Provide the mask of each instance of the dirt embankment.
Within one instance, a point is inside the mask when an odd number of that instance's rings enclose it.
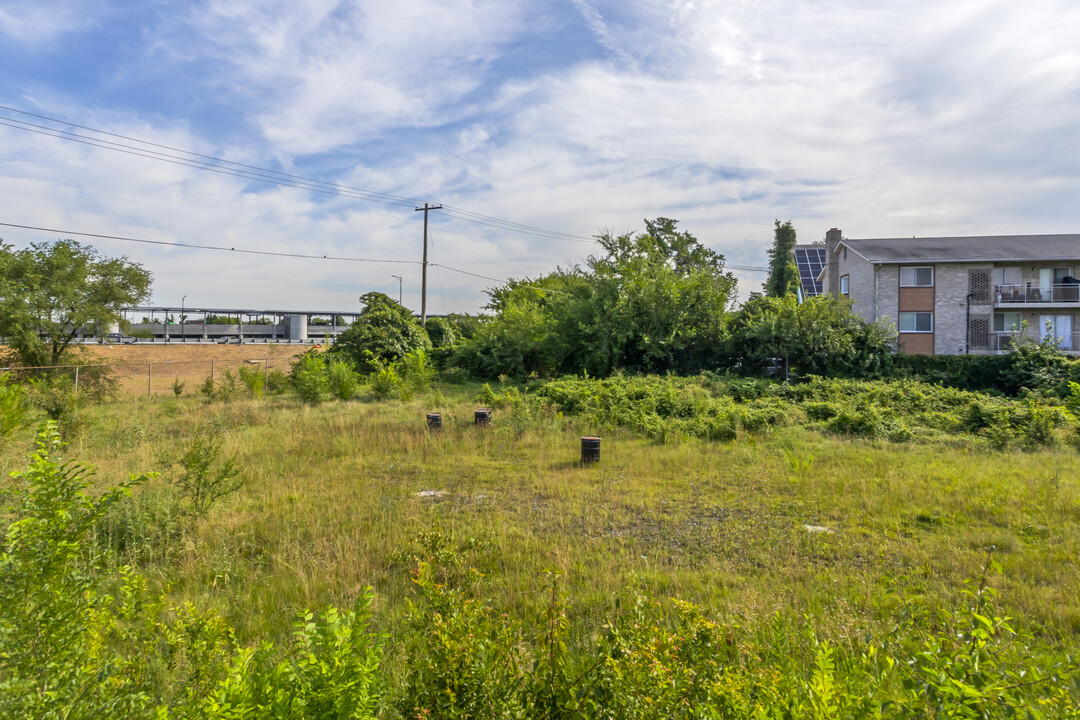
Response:
[[[237,366],[247,360],[272,360],[272,367],[300,354],[312,346],[263,344],[253,345],[198,344],[147,344],[129,345],[87,345],[84,349],[89,357],[99,358],[105,363],[139,363],[214,362],[231,363]]]
[[[89,345],[78,348],[85,363],[111,365],[121,395],[153,395],[173,396],[175,382],[183,383],[183,394],[195,393],[208,376],[221,380],[227,370],[235,377],[240,366],[251,365],[289,372],[291,359],[313,346],[264,344],[252,345],[204,345],[171,343],[167,344],[106,345]]]

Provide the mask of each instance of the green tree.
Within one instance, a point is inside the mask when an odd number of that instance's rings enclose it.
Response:
[[[585,372],[602,377],[618,369],[652,372],[696,372],[719,362],[725,323],[735,291],[735,279],[723,270],[724,257],[703,246],[689,233],[678,231],[676,220],[660,218],[645,222],[647,232],[614,236],[607,233],[596,238],[606,253],[588,259],[583,267],[561,269],[535,280],[513,280],[489,292],[494,317],[478,328],[474,336],[460,346],[454,362],[481,376]]]
[[[780,298],[758,296],[748,301],[732,319],[727,340],[729,362],[748,374],[760,373],[771,358],[786,358],[792,370],[802,374],[867,378],[879,377],[888,367],[896,345],[895,333],[880,325],[868,323],[851,310],[849,301],[838,296],[828,295],[811,298],[800,304],[793,295]]]
[[[433,317],[427,319],[426,331],[433,347],[438,349],[449,348],[456,344],[460,341],[460,335],[454,323],[449,319],[437,317]]]
[[[697,272],[704,271],[719,275],[722,271],[724,260],[723,256],[704,246],[691,234],[677,229],[678,220],[661,217],[653,220],[644,219],[645,233],[612,236],[609,232],[602,234],[596,238],[607,253],[603,260],[616,265],[626,265],[637,259],[644,259],[650,264],[667,267],[681,277]],[[594,259],[589,265],[597,264]]]
[[[796,232],[790,221],[782,224],[777,218],[775,225],[773,246],[769,251],[770,260],[769,267],[769,276],[764,286],[764,291],[768,297],[784,297],[788,295],[796,295],[800,284],[799,273],[794,258],[794,248],[796,244]]]
[[[126,258],[104,258],[93,247],[70,240],[59,240],[53,243],[37,243],[17,252],[9,245],[0,242],[0,335],[15,352],[20,362],[28,366],[61,365],[81,328],[95,327],[100,330],[121,320],[120,308],[139,303],[149,296],[151,273]]]
[[[363,372],[373,372],[377,366],[376,360],[385,363],[395,362],[416,349],[430,350],[431,344],[428,335],[413,316],[410,311],[383,293],[371,292],[360,297],[365,307],[351,327],[340,335],[333,344],[332,352],[349,358]]]

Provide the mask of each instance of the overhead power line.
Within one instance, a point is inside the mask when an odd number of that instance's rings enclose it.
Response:
[[[404,264],[419,265],[419,261],[407,260],[375,259],[325,255],[279,252],[254,250],[241,248],[144,239],[112,235],[82,232],[0,222],[0,226],[16,228],[53,233],[60,235],[70,235],[157,245],[258,255],[307,259],[345,261],[350,262]]]
[[[240,248],[145,239],[114,235],[74,231],[12,223],[0,222],[0,226],[72,236],[87,237],[137,243],[216,251],[232,252],[246,254],[305,259],[371,263],[382,263],[420,265],[421,261],[359,258],[338,256],[251,250]],[[433,267],[438,267],[451,272],[499,283],[506,283],[508,280],[485,275],[438,263],[428,263]],[[537,287],[542,292],[562,293],[563,291]]]
[[[307,254],[252,250],[241,248],[144,239],[122,236],[74,231],[10,223],[0,222],[0,226],[65,235],[106,239],[138,243],[217,251],[232,252],[246,254],[305,259],[342,261],[366,263],[382,263],[420,265],[421,261],[359,258],[328,255]],[[451,272],[504,284],[507,280],[484,275],[443,264],[429,263],[434,267],[439,267]],[[547,292],[561,292],[542,288],[537,288]]]
[[[92,132],[103,135],[183,154],[228,165],[298,180],[336,187],[332,184],[297,175],[271,170],[223,159],[123,135],[93,128],[46,116],[28,112],[7,106],[0,105],[0,109]],[[410,198],[373,191],[362,190],[355,188],[346,189],[380,198],[410,205],[415,202]]]
[[[85,135],[16,118],[0,116],[0,125],[99,148],[198,169],[275,184],[397,206],[413,206],[424,201],[411,198],[322,181],[312,178],[278,171],[219,158],[73,123],[49,116],[32,113],[0,104],[1,110],[137,144],[133,145]],[[453,206],[446,206],[443,213],[455,219],[517,233],[592,244],[596,242],[594,238],[541,228],[481,214]]]
[[[190,158],[181,157],[142,148],[133,147],[95,138],[88,138],[66,131],[7,118],[0,117],[0,125],[74,142],[94,147],[196,169],[279,185],[308,190],[314,192],[379,202],[390,205],[411,206],[412,202],[372,197],[363,191],[354,191],[343,188],[336,188],[329,184],[314,180],[295,181],[285,177],[277,177],[273,175],[276,171],[266,170],[258,172],[216,165]]]
[[[78,143],[98,148],[186,167],[272,184],[306,190],[312,192],[381,203],[390,206],[412,207],[423,202],[413,198],[321,181],[316,179],[237,162],[90,127],[0,104],[1,110],[137,144],[131,145],[79,134],[58,128],[0,115],[0,125],[37,134]],[[596,238],[555,231],[502,219],[450,205],[443,205],[438,209],[449,217],[474,224],[526,235],[596,245]],[[725,269],[755,272],[768,272],[768,268],[726,264]],[[393,262],[406,263],[415,261],[370,260],[370,262]],[[293,255],[299,257],[322,258],[319,256]],[[178,243],[177,246],[202,247]],[[205,249],[231,249],[227,248],[208,247]],[[259,251],[236,251],[254,253]]]

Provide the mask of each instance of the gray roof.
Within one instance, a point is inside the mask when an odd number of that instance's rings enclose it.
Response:
[[[873,263],[952,262],[1021,261],[1080,260],[1080,234],[1058,234],[1054,235],[1030,235],[955,237],[858,239],[844,238],[841,243]]]

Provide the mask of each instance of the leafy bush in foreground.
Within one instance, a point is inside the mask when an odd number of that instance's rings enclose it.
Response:
[[[381,639],[369,631],[371,591],[361,596],[351,611],[326,610],[321,616],[303,612],[291,647],[283,655],[268,645],[237,652],[231,629],[218,615],[200,613],[189,606],[165,609],[162,600],[149,597],[142,577],[126,568],[111,573],[102,549],[89,539],[109,509],[147,478],[140,475],[93,498],[87,495],[89,470],[58,458],[62,445],[54,423],[41,432],[28,471],[14,476],[16,482],[0,520],[0,718],[191,718],[372,718],[378,699],[378,675]]]
[[[138,701],[139,687],[116,693],[117,685],[130,682],[124,678],[127,658],[101,656],[101,649],[115,620],[117,602],[107,596],[99,574],[101,558],[86,546],[85,540],[106,509],[128,493],[132,485],[146,479],[138,476],[92,500],[83,493],[88,484],[82,467],[55,458],[62,444],[55,423],[51,422],[41,434],[28,471],[15,475],[16,484],[3,517],[3,544],[0,553],[0,717],[121,717],[130,714]]]
[[[997,616],[987,576],[997,569],[988,559],[981,579],[966,592],[970,606],[927,621],[906,609],[890,633],[836,641],[817,636],[810,621],[791,623],[780,618],[756,632],[708,619],[700,607],[676,600],[661,603],[633,590],[615,604],[600,636],[575,639],[557,572],[549,575],[546,607],[532,625],[513,622],[483,601],[483,576],[465,561],[451,534],[438,531],[422,536],[414,577],[417,599],[410,607],[411,636],[403,649],[409,671],[390,695],[398,717],[483,718],[759,718],[1072,717],[1080,694],[1073,658],[1033,658],[1006,618]]]

